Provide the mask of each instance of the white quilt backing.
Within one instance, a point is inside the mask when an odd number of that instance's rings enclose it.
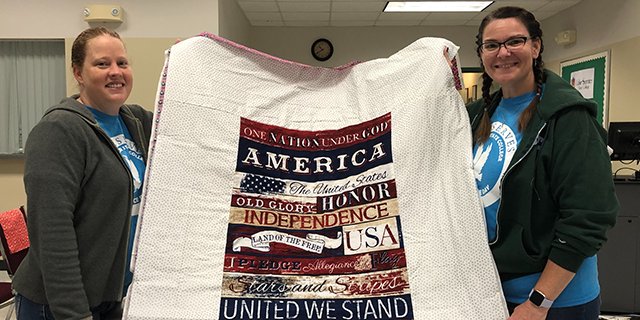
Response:
[[[125,319],[463,319],[499,320],[508,318],[497,273],[487,243],[486,229],[471,166],[471,136],[468,117],[442,50],[446,46],[454,56],[458,48],[446,39],[422,38],[390,57],[331,69],[306,66],[272,57],[206,33],[176,44],[168,51],[156,102],[155,121],[133,263],[134,279],[125,308]]]

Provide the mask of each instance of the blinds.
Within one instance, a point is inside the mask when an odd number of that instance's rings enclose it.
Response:
[[[22,153],[28,134],[49,107],[59,102],[66,94],[65,65],[64,57],[65,49],[63,40],[1,40],[0,45],[0,74],[4,75],[0,79],[0,154],[15,154]]]

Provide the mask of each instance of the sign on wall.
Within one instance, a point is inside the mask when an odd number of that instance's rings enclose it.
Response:
[[[608,101],[609,89],[610,51],[606,51],[587,56],[561,62],[560,66],[561,76],[581,93],[585,98],[593,101],[598,104],[598,112],[597,114],[598,120],[606,129],[608,126]]]

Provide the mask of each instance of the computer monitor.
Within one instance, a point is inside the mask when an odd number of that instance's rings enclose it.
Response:
[[[611,156],[611,160],[640,160],[640,122],[612,122],[609,124],[608,137],[608,145],[613,149],[613,153]]]

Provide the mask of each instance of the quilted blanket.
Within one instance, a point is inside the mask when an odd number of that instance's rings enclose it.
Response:
[[[471,166],[471,135],[467,113],[455,86],[456,80],[442,53],[445,46],[453,56],[459,48],[445,39],[421,38],[390,57],[328,69],[307,66],[270,56],[206,33],[178,43],[168,51],[157,94],[154,129],[132,267],[134,278],[125,307],[125,319],[474,319],[498,320],[508,318],[497,272],[487,242],[486,229]]]

